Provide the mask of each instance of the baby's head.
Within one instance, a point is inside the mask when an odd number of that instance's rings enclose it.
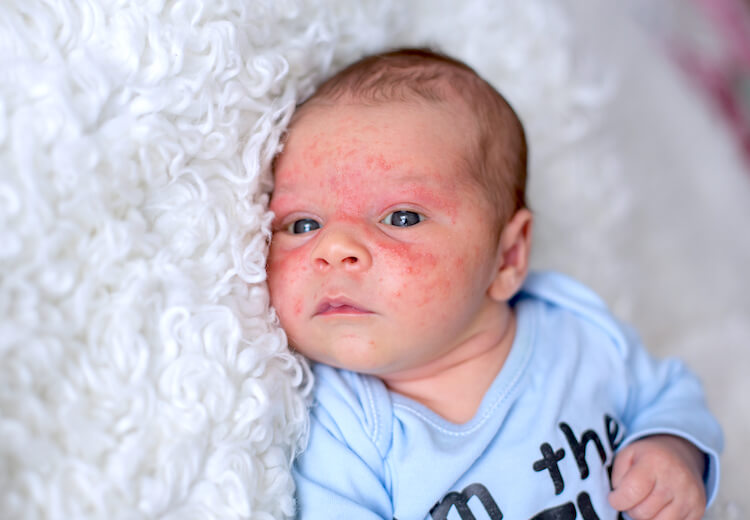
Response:
[[[507,102],[469,67],[452,59],[423,50],[404,50],[365,58],[328,80],[301,106],[291,121],[284,149],[275,163],[275,188],[270,207],[276,215],[268,266],[270,296],[292,346],[314,360],[387,378],[407,377],[480,349],[511,321],[507,301],[521,285],[526,272],[532,219],[525,207],[526,147],[522,126]]]

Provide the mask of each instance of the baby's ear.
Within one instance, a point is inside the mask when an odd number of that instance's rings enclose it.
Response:
[[[488,296],[497,301],[509,301],[520,288],[524,281],[527,274],[529,262],[533,219],[531,212],[525,208],[517,211],[505,226],[501,233],[497,251],[498,265],[495,278],[488,289]]]

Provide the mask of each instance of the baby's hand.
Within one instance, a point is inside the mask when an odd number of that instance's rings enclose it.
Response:
[[[638,440],[629,445],[616,455],[612,475],[612,485],[614,490],[609,494],[609,502],[616,510],[626,512],[635,520],[700,520],[705,512],[706,498],[702,478],[705,462],[703,453],[686,440],[670,435],[655,435]]]

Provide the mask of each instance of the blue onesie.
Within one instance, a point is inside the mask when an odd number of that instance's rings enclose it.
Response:
[[[615,451],[636,439],[649,434],[668,433],[687,438],[707,454],[707,468],[704,478],[710,503],[717,493],[722,436],[720,428],[706,407],[700,382],[677,360],[655,361],[645,350],[634,333],[613,318],[603,303],[589,288],[554,272],[531,274],[512,303],[517,316],[517,331],[509,357],[483,399],[477,413],[469,422],[459,425],[447,421],[417,402],[389,392],[380,379],[320,365],[314,367],[316,382],[309,445],[295,462],[299,519],[381,519],[599,520],[619,518],[606,501],[610,490],[609,473]]]

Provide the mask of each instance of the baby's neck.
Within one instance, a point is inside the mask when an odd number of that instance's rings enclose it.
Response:
[[[403,395],[424,405],[448,421],[458,424],[466,423],[474,417],[487,391],[504,365],[514,340],[516,328],[515,315],[510,307],[505,306],[497,315],[492,326],[468,340],[465,346],[465,355],[449,360],[435,369],[416,374],[412,377],[384,378],[385,385],[392,391]]]

